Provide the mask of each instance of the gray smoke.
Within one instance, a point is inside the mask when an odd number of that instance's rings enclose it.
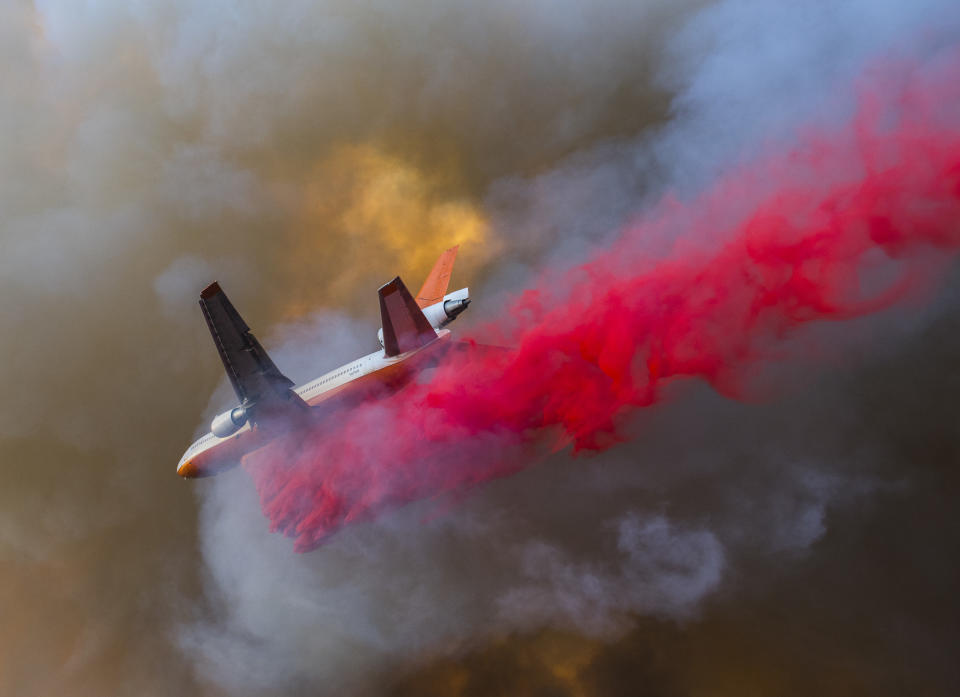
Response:
[[[66,0],[13,0],[0,5],[0,373],[6,396],[0,406],[0,455],[6,477],[0,493],[0,608],[0,694],[233,694],[377,692],[419,666],[546,626],[612,642],[645,618],[692,627],[712,621],[723,599],[768,587],[770,564],[793,569],[846,555],[833,537],[857,528],[857,511],[916,482],[890,455],[893,426],[872,431],[860,393],[885,380],[777,377],[790,388],[775,406],[734,405],[701,388],[680,389],[673,403],[636,423],[636,440],[598,459],[558,457],[459,500],[419,504],[344,531],[311,556],[295,556],[286,540],[268,533],[248,478],[241,470],[209,482],[178,482],[173,467],[194,433],[232,399],[194,301],[201,287],[217,278],[284,370],[300,381],[375,347],[375,287],[398,272],[414,284],[446,245],[463,241],[456,280],[479,299],[458,326],[493,316],[506,292],[523,287],[543,266],[573,263],[645,211],[666,190],[688,198],[737,161],[790,142],[803,122],[833,123],[849,115],[848,79],[875,57],[928,54],[958,38],[959,14],[955,2],[626,2],[242,2],[79,3]],[[898,355],[899,347],[943,318],[953,296],[909,323],[898,315],[855,332],[884,342],[848,341],[850,362]],[[901,379],[885,400],[910,405],[911,385]],[[656,255],[682,230],[682,221],[649,246]],[[911,656],[939,656],[920,632],[903,631],[925,651]]]
[[[593,460],[559,458],[449,504],[420,504],[338,533],[330,543],[304,558],[288,555],[285,541],[265,536],[244,475],[232,475],[204,491],[205,556],[218,592],[227,596],[220,623],[193,626],[187,644],[207,657],[203,665],[234,691],[256,680],[260,689],[322,685],[333,692],[380,689],[379,677],[418,656],[455,655],[497,637],[551,627],[609,639],[629,632],[637,615],[691,621],[715,592],[735,582],[742,566],[759,557],[799,565],[828,533],[833,509],[862,505],[878,492],[903,486],[874,464],[887,461],[881,443],[867,442],[851,453],[843,443],[859,418],[849,396],[830,385],[831,373],[803,386],[785,370],[783,402],[762,407],[730,404],[705,390],[681,388],[674,404],[638,423],[635,442]],[[478,298],[491,297],[496,308],[505,291],[521,287],[539,265],[573,263],[610,239],[662,192],[692,196],[722,172],[765,150],[787,148],[802,127],[843,123],[852,115],[850,84],[871,62],[893,56],[925,57],[960,36],[960,17],[951,2],[929,2],[915,8],[861,2],[809,4],[725,2],[699,12],[668,45],[658,79],[675,94],[671,122],[656,130],[582,149],[541,175],[502,177],[491,184],[484,202],[506,247],[506,262],[484,281]],[[898,313],[854,326],[855,340],[826,335],[861,357],[879,336],[896,344],[940,315],[934,311],[917,320]],[[321,337],[282,348],[277,354],[325,346]],[[652,253],[664,253],[672,239],[649,240]]]

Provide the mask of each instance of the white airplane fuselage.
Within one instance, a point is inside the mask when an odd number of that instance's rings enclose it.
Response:
[[[450,330],[436,329],[437,339],[426,346],[394,356],[387,357],[384,350],[371,353],[292,389],[312,410],[348,408],[378,394],[395,389],[403,385],[449,344]],[[294,424],[279,431],[262,427],[248,422],[227,437],[219,437],[211,431],[194,442],[186,451],[177,466],[177,473],[187,479],[213,475],[238,465],[243,456],[262,448],[281,435],[288,435],[291,428],[309,428],[309,421],[301,426]]]
[[[237,397],[237,405],[213,418],[209,432],[188,447],[177,467],[177,474],[187,478],[206,477],[238,465],[244,457],[274,442],[295,444],[312,433],[329,429],[338,412],[395,392],[453,343],[445,326],[457,318],[470,304],[468,288],[446,293],[458,247],[451,247],[442,253],[415,298],[398,275],[378,289],[381,325],[377,335],[382,348],[298,387],[281,372],[215,280],[200,292],[199,305],[227,376]]]

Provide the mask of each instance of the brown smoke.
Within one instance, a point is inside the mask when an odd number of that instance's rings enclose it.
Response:
[[[682,190],[757,133],[778,136],[794,112],[818,107],[816,85],[848,64],[862,42],[881,42],[920,16],[942,21],[951,5],[929,0],[860,31],[887,4],[848,0],[832,26],[763,18],[780,29],[739,71],[684,81],[712,51],[751,47],[769,28],[717,10],[677,33],[706,2],[344,2],[148,1],[132,5],[14,0],[0,4],[0,225],[0,463],[0,694],[322,694],[339,688],[407,694],[812,694],[950,693],[959,680],[944,647],[957,645],[952,554],[958,535],[949,497],[956,490],[955,363],[960,332],[946,313],[926,333],[887,349],[857,344],[853,356],[870,366],[811,386],[778,408],[733,405],[700,393],[676,406],[700,416],[701,429],[681,433],[670,410],[639,426],[643,439],[600,463],[566,462],[548,480],[534,471],[479,492],[462,516],[425,526],[433,512],[417,510],[342,537],[325,553],[291,565],[287,546],[268,536],[246,480],[186,484],[174,475],[174,465],[203,419],[222,372],[194,302],[201,286],[216,277],[265,342],[278,322],[303,319],[320,330],[316,342],[274,355],[283,369],[311,351],[320,362],[346,360],[375,311],[374,288],[398,272],[416,283],[442,247],[463,241],[456,281],[495,303],[495,292],[520,284],[544,257],[572,258],[637,213],[643,195],[661,173]],[[579,613],[577,589],[561,588],[521,562],[546,544],[560,564],[618,581],[617,554],[609,526],[631,511],[677,523],[675,539],[707,529],[726,545],[728,577],[702,608],[684,619]],[[517,621],[509,590],[573,606],[531,625]],[[821,34],[832,38],[820,52],[786,51]],[[686,128],[706,104],[714,109],[713,128]],[[408,548],[392,527],[423,532]],[[785,686],[784,673],[808,676]]]
[[[178,629],[205,610],[194,488],[178,480],[173,471],[221,374],[195,305],[196,291],[219,277],[250,323],[266,336],[272,323],[327,307],[373,315],[373,289],[396,272],[418,278],[444,246],[464,242],[463,275],[474,283],[503,248],[479,202],[490,180],[506,173],[537,171],[600,137],[633,133],[663,116],[665,97],[649,80],[662,33],[682,12],[662,3],[582,9],[584,27],[558,9],[502,3],[476,4],[306,2],[265,4],[147,2],[133,7],[15,1],[0,8],[0,120],[0,275],[3,405],[0,409],[0,454],[6,476],[0,497],[0,600],[4,608],[0,647],[0,694],[199,693],[193,667],[177,646]]]

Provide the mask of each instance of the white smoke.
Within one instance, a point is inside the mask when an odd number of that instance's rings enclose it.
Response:
[[[344,146],[370,145],[416,171],[437,172],[427,194],[441,201],[471,200],[491,222],[490,247],[503,250],[493,268],[476,267],[474,316],[497,306],[496,293],[523,286],[546,263],[569,263],[605,241],[666,189],[690,196],[732,163],[792,139],[798,125],[846,118],[845,87],[862,66],[891,54],[925,55],[957,39],[960,14],[955,0],[806,2],[736,1],[465,2],[159,1],[128,3],[12,0],[0,5],[0,314],[4,399],[0,411],[3,460],[11,464],[0,512],[0,555],[11,580],[0,653],[0,692],[67,694],[196,692],[175,645],[188,647],[200,680],[234,693],[371,691],[390,666],[466,648],[488,636],[547,625],[576,627],[608,637],[629,626],[631,613],[688,618],[731,579],[748,553],[801,556],[829,536],[833,508],[874,487],[869,449],[839,463],[828,446],[801,462],[788,453],[812,439],[788,433],[786,446],[771,442],[777,418],[696,394],[644,425],[642,449],[622,448],[597,461],[554,462],[483,488],[451,512],[421,504],[343,531],[312,555],[295,556],[286,540],[269,534],[248,478],[240,471],[197,485],[203,585],[197,586],[193,502],[172,469],[191,432],[232,399],[196,308],[198,288],[217,277],[260,337],[266,337],[281,368],[300,380],[372,348],[376,328],[370,321],[332,314],[330,306],[373,318],[375,296],[348,306],[362,282],[400,270],[397,248],[325,220],[344,199],[326,158]],[[266,329],[322,305],[327,309],[300,325]],[[828,434],[841,416],[833,409],[814,425]],[[678,230],[648,244],[656,254]],[[681,428],[692,412],[702,428]]]
[[[726,455],[705,455],[677,433],[646,441],[636,456],[612,453],[584,470],[584,462],[554,463],[487,487],[450,515],[421,521],[422,505],[338,533],[328,545],[305,557],[291,556],[284,541],[266,536],[248,482],[237,476],[210,484],[203,495],[205,549],[215,592],[224,596],[221,622],[194,626],[192,646],[205,656],[204,665],[234,690],[256,677],[263,689],[300,680],[352,690],[377,683],[370,677],[400,658],[458,650],[486,637],[556,625],[606,637],[625,630],[636,613],[687,618],[724,582],[726,568],[744,554],[803,554],[827,533],[830,507],[869,493],[877,486],[870,476],[835,470],[836,462],[791,464],[774,455],[739,469],[734,453],[749,440],[699,429],[724,441]],[[675,91],[672,120],[654,137],[615,140],[572,156],[562,165],[534,178],[508,177],[493,183],[486,202],[517,261],[490,282],[491,289],[520,286],[528,273],[523,265],[580,258],[593,246],[609,239],[660,191],[694,194],[719,173],[771,146],[786,147],[802,125],[835,123],[850,118],[849,86],[869,62],[897,55],[925,56],[960,35],[960,15],[954,2],[931,0],[915,6],[866,2],[771,3],[736,0],[706,7],[671,41],[661,79]],[[706,417],[729,418],[728,407],[710,397]],[[539,26],[542,31],[577,31],[577,22]],[[691,492],[692,481],[716,487],[715,496]],[[655,453],[681,451],[692,448],[683,463]],[[594,60],[583,60],[582,70],[599,77]],[[258,655],[253,672],[248,654],[255,646]],[[688,422],[675,410],[663,419]],[[686,510],[698,501],[701,514]],[[595,484],[584,494],[585,480]]]
[[[537,542],[528,543],[524,549],[522,571],[528,582],[510,590],[499,600],[502,622],[524,628],[556,625],[606,637],[629,628],[631,613],[684,617],[696,608],[702,599],[716,589],[722,578],[724,562],[723,545],[710,530],[677,531],[669,520],[662,516],[641,519],[632,512],[616,522],[618,556],[613,556],[612,571],[593,564],[570,563],[562,550]]]

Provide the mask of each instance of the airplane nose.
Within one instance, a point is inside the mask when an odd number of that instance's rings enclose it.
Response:
[[[177,472],[181,477],[188,478],[193,478],[197,476],[198,472],[196,467],[191,460],[185,460],[178,465]]]

